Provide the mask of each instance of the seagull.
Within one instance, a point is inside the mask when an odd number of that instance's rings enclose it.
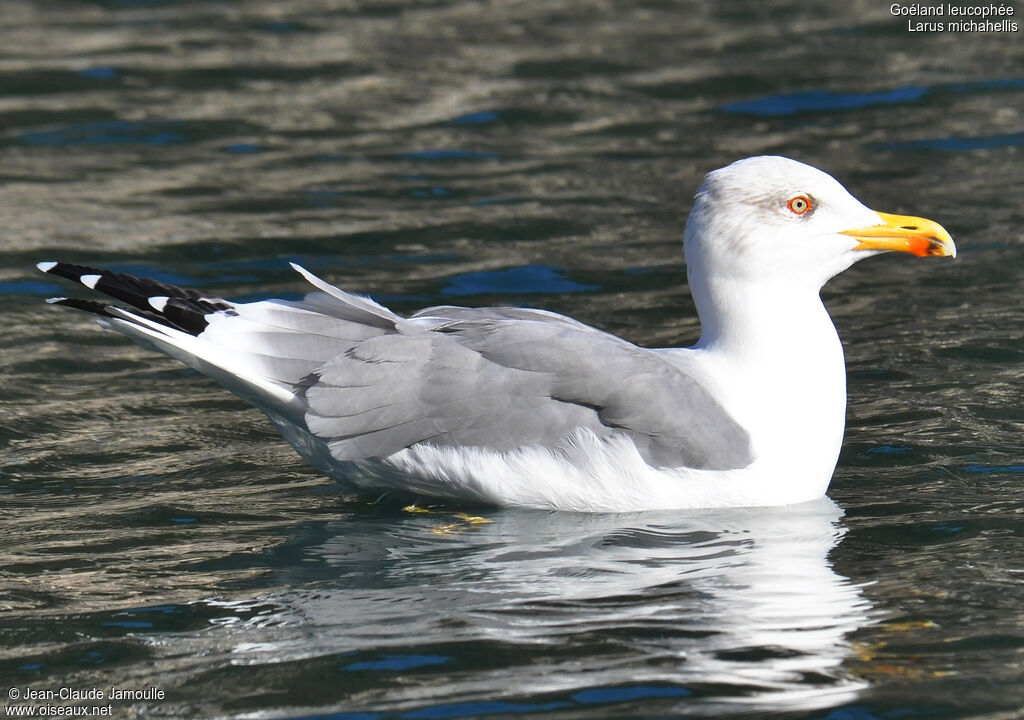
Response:
[[[844,355],[839,337],[818,293],[829,279],[865,257],[893,250],[919,256],[957,256],[952,236],[933,220],[871,211],[827,173],[789,158],[758,155],[709,173],[699,188],[683,234],[687,276],[701,324],[700,341],[688,348],[645,348],[571,318],[537,308],[436,306],[404,318],[366,297],[346,292],[291,264],[314,289],[300,301],[273,299],[240,303],[148,279],[61,262],[40,262],[38,269],[80,283],[123,304],[63,297],[48,302],[97,314],[100,325],[195,368],[265,413],[302,458],[358,495],[410,497],[433,501],[591,512],[786,505],[823,497],[836,467],[844,432],[846,395]]]

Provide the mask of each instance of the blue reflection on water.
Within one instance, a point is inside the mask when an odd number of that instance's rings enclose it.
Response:
[[[258,144],[250,143],[237,143],[228,146],[224,149],[229,152],[236,153],[256,153],[261,152],[265,149]]]
[[[967,151],[998,148],[1024,145],[1024,132],[1006,134],[971,137],[955,136],[879,144],[872,147],[882,150],[907,150],[922,149],[946,151]]]
[[[447,197],[452,193],[447,188],[436,186],[429,188],[415,188],[410,191],[413,196],[420,198]]]
[[[446,656],[434,655],[416,655],[385,655],[380,660],[356,662],[343,667],[342,670],[353,672],[360,671],[401,671],[423,667],[439,665],[449,662],[451,658]]]
[[[55,147],[90,145],[139,144],[161,146],[188,141],[188,137],[178,129],[180,122],[130,122],[119,120],[110,120],[91,123],[76,124],[45,131],[26,132],[18,135],[17,139],[30,144]]]
[[[103,66],[80,70],[77,74],[86,77],[93,79],[111,79],[117,77],[119,73],[116,68]]]
[[[909,446],[903,446],[881,445],[882,446],[872,447],[865,451],[865,454],[876,454],[897,455],[909,453],[913,451],[913,447]]]
[[[53,283],[38,281],[12,281],[10,282],[0,282],[0,296],[5,294],[12,295],[26,294],[29,295],[51,295],[63,293],[61,286]]]
[[[940,88],[951,92],[962,93],[996,89],[1009,89],[1024,88],[1024,78],[1001,78],[987,80],[959,83],[952,83],[940,86]]]
[[[1010,473],[1024,473],[1024,465],[993,466],[981,465],[969,465],[962,467],[964,471],[972,473],[983,474]]]
[[[635,686],[597,688],[576,692],[572,697],[575,701],[583,704],[600,703],[613,703],[644,699],[663,697],[684,697],[693,694],[687,688],[676,686],[662,686],[639,685]]]
[[[260,29],[271,32],[279,32],[284,33],[297,31],[301,29],[299,25],[293,22],[281,20],[263,22],[258,26]]]
[[[857,109],[871,106],[915,102],[921,99],[929,92],[929,88],[912,86],[880,92],[866,93],[840,93],[827,90],[812,90],[771,96],[725,105],[720,108],[724,112],[765,116],[782,116],[804,112]]]
[[[443,296],[456,296],[495,293],[567,293],[580,292],[598,289],[598,286],[581,284],[565,277],[563,269],[544,265],[525,265],[502,270],[471,272],[452,277],[441,291]]]
[[[467,114],[450,119],[448,122],[453,125],[479,125],[492,123],[497,121],[500,117],[498,113],[494,111],[481,111]]]
[[[724,105],[719,108],[723,112],[741,114],[776,117],[808,112],[842,111],[882,105],[900,104],[917,102],[929,95],[944,92],[960,94],[997,90],[1008,90],[1024,88],[1024,78],[1004,78],[962,83],[954,83],[932,86],[909,86],[874,92],[835,92],[828,90],[811,90],[773,95]]]
[[[478,701],[431,706],[402,714],[400,717],[415,720],[442,720],[456,718],[468,718],[486,715],[505,714],[520,714],[550,711],[570,707],[570,703],[562,702],[534,703],[515,703],[499,701]]]

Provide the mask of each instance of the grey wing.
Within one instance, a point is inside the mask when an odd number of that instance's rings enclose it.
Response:
[[[334,458],[345,460],[385,456],[417,443],[509,450],[522,445],[553,446],[575,430],[584,427],[602,438],[626,433],[652,465],[717,469],[743,466],[751,462],[748,435],[698,382],[657,354],[554,313],[513,308],[429,308],[390,332],[361,341],[320,367],[306,392],[308,430],[327,441]]]
[[[442,334],[415,329],[410,332],[380,335],[360,343],[324,364],[315,372],[316,380],[304,391],[307,405],[306,424],[310,432],[327,441],[332,455],[339,460],[355,460],[370,457],[383,457],[420,442],[446,446],[477,446],[502,451],[525,445],[548,444],[555,433],[560,437],[582,426],[602,435],[608,433],[590,409],[561,402],[551,396],[551,379],[543,374],[501,366]]]
[[[437,331],[456,335],[461,343],[478,351],[485,358],[508,367],[544,373],[552,378],[552,398],[593,408],[603,426],[628,433],[646,460],[656,466],[724,469],[744,467],[753,460],[748,433],[696,379],[658,353],[568,318],[544,311],[513,308],[487,308],[468,312],[463,308],[429,308],[413,317],[433,323]]]

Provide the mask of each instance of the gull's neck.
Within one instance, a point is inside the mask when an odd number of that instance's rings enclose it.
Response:
[[[795,340],[814,345],[838,341],[834,326],[821,301],[818,287],[772,280],[729,279],[719,278],[711,285],[700,280],[691,280],[691,289],[701,323],[701,334],[698,347],[738,357],[753,354],[790,353]]]
[[[691,273],[691,288],[702,325],[702,335],[694,350],[707,381],[714,386],[715,395],[724,400],[727,409],[749,432],[757,459],[768,460],[778,468],[823,478],[826,485],[837,461],[845,423],[846,390],[843,350],[834,326],[819,296],[819,288],[813,285],[782,282],[769,278],[759,280],[718,278],[709,286],[703,273]]]

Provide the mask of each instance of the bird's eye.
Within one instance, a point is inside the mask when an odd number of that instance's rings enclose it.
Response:
[[[809,212],[813,207],[811,199],[805,195],[799,195],[790,199],[787,203],[787,209],[791,212],[797,215],[803,215]]]

